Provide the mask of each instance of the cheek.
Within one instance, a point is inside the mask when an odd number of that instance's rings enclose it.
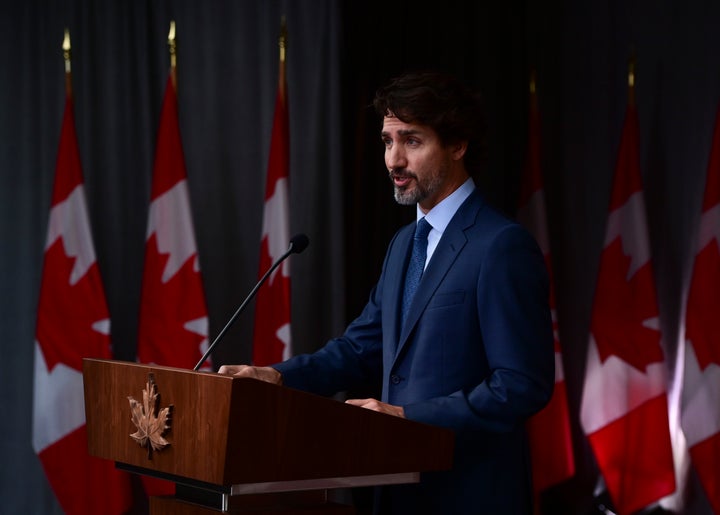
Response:
[[[418,174],[422,174],[427,169],[428,165],[428,157],[426,153],[416,151],[408,153],[407,158],[407,168]]]
[[[428,178],[437,175],[438,171],[442,166],[442,160],[438,159],[437,156],[431,153],[424,153],[413,156],[414,157],[408,161],[408,167],[420,176]]]

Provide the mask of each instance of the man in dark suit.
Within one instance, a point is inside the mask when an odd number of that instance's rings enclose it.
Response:
[[[400,76],[377,92],[374,105],[383,120],[381,136],[385,146],[385,161],[398,203],[417,206],[417,221],[399,230],[390,242],[379,279],[364,310],[342,334],[311,355],[301,355],[271,367],[222,366],[219,373],[253,377],[326,396],[379,383],[383,389],[381,399],[351,399],[346,402],[396,416],[453,429],[457,438],[452,471],[423,474],[419,484],[383,487],[376,500],[377,512],[391,514],[532,514],[529,454],[524,429],[525,421],[544,406],[551,396],[554,380],[554,356],[545,262],[533,238],[519,225],[507,219],[484,202],[471,177],[481,162],[484,138],[482,110],[475,94],[453,78],[429,72]],[[420,278],[406,278],[415,270]]]

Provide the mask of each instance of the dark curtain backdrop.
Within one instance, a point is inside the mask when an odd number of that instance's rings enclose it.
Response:
[[[525,150],[528,70],[536,67],[542,121],[543,157],[560,325],[576,452],[577,476],[543,496],[543,513],[597,514],[593,493],[598,473],[578,421],[593,293],[605,227],[611,181],[625,108],[627,61],[632,53],[638,60],[637,99],[641,129],[641,160],[668,369],[673,376],[684,294],[689,279],[714,119],[720,95],[720,4],[713,0],[523,2],[447,1],[421,8],[417,2],[368,0],[118,1],[0,1],[0,242],[0,407],[6,418],[0,429],[0,511],[10,513],[60,513],[30,444],[35,314],[64,95],[61,44],[64,26],[72,31],[76,123],[97,256],[109,303],[116,357],[134,360],[148,200],[158,118],[169,63],[166,41],[170,19],[177,22],[179,110],[194,220],[209,309],[211,336],[216,335],[256,281],[265,174],[277,75],[277,39],[281,14],[286,14],[289,32],[288,77],[291,136],[291,231],[308,233],[312,246],[293,261],[293,341],[297,351],[312,351],[358,314],[377,275],[386,244],[397,227],[412,218],[414,211],[394,205],[382,162],[378,120],[369,107],[375,89],[393,75],[410,68],[441,68],[458,74],[484,91],[490,130],[489,166],[479,181],[489,201],[510,214],[514,213]],[[248,309],[215,352],[214,364],[249,361],[253,315]],[[691,471],[683,471],[678,497],[665,504],[679,513],[711,513]]]

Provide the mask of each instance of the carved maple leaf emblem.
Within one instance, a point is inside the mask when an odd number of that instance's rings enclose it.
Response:
[[[148,452],[148,459],[151,459],[153,451],[160,451],[170,444],[163,436],[170,427],[173,404],[159,410],[159,396],[153,374],[149,374],[146,387],[143,391],[143,400],[142,404],[129,395],[128,399],[130,404],[132,422],[138,430],[130,436],[142,447],[146,447]]]

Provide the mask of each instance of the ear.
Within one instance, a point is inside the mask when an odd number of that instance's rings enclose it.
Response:
[[[464,156],[466,152],[468,144],[467,140],[463,140],[455,143],[453,143],[449,146],[451,154],[452,159],[457,161],[461,160]]]

